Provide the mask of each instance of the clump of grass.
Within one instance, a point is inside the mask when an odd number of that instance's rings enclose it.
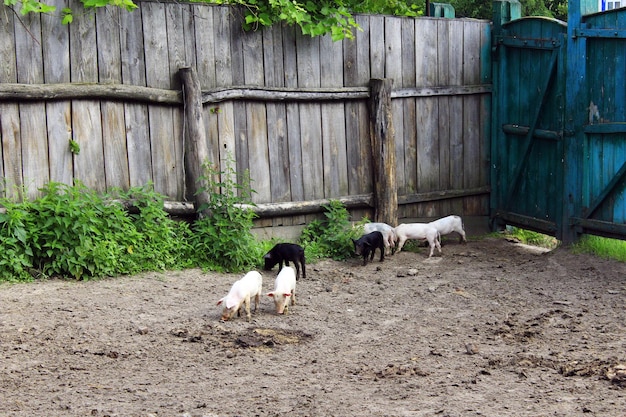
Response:
[[[507,234],[518,239],[522,243],[526,244],[545,248],[550,249],[554,249],[559,246],[559,241],[555,237],[537,232],[529,230],[516,227],[507,227]]]
[[[615,239],[601,237],[593,235],[583,235],[576,244],[573,245],[573,250],[579,253],[590,253],[603,258],[617,260],[622,262],[626,262],[626,241],[623,241]]]

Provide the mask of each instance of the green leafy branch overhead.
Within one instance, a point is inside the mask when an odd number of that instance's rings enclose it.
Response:
[[[312,37],[329,34],[336,41],[346,38],[350,39],[354,38],[354,31],[360,29],[352,14],[359,13],[386,14],[400,16],[416,17],[423,14],[425,0],[319,0],[315,1],[307,0],[191,0],[191,1],[221,5],[229,5],[240,6],[244,14],[244,21],[243,26],[245,30],[256,30],[262,27],[282,23],[298,26],[302,33]],[[20,7],[20,13],[24,15],[31,13],[56,13],[56,7],[36,0],[4,0],[4,5],[13,8]],[[132,0],[80,0],[86,10],[92,10],[99,7],[116,6],[131,11],[138,7]],[[61,12],[62,24],[72,23],[74,14],[71,8],[64,8]]]

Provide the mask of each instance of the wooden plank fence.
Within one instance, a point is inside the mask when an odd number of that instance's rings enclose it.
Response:
[[[47,181],[70,183],[76,179],[99,191],[151,184],[174,202],[194,199],[185,180],[185,120],[179,68],[194,67],[202,89],[203,121],[210,161],[221,166],[232,156],[239,176],[248,169],[253,181],[253,199],[267,218],[260,225],[306,223],[311,209],[279,214],[271,209],[294,201],[307,208],[310,204],[339,198],[352,203],[353,217],[372,216],[373,167],[368,108],[370,79],[392,79],[392,101],[399,218],[432,217],[453,213],[471,216],[488,216],[490,95],[491,91],[490,22],[464,19],[408,18],[361,15],[356,18],[362,29],[353,41],[333,42],[327,37],[311,38],[300,35],[293,27],[279,27],[243,33],[239,9],[196,4],[139,1],[139,9],[131,13],[107,7],[91,15],[79,16],[67,27],[49,16],[20,16],[0,5],[0,120],[2,193],[13,198],[33,198]],[[59,8],[77,5],[74,0],[54,0]],[[70,152],[69,139],[80,144],[80,154]]]

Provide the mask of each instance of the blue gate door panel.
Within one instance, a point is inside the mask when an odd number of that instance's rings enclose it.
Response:
[[[583,156],[580,166],[580,205],[571,215],[570,222],[578,233],[590,233],[626,239],[626,37],[626,9],[617,9],[610,11],[572,19],[579,27],[571,30],[576,36],[570,42],[575,45],[576,41],[584,45],[586,60],[579,63],[584,70],[584,79],[578,105],[586,106],[585,112],[580,112],[577,121],[582,126],[576,138],[582,145]]]
[[[562,164],[564,55],[566,26],[561,22],[553,19],[537,18],[524,18],[502,25],[502,31],[494,34],[495,63],[494,75],[494,99],[498,104],[494,107],[492,137],[492,169],[496,172],[492,177],[492,217],[496,222],[516,225],[555,235],[561,222]]]

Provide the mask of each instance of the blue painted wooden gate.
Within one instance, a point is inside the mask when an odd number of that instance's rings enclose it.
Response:
[[[519,3],[509,0],[494,2],[493,58],[492,171],[491,216],[494,226],[510,224],[553,235],[567,243],[574,242],[581,232],[626,239],[626,9],[582,15],[580,5],[570,1],[568,24],[552,19],[531,17],[519,19]]]

